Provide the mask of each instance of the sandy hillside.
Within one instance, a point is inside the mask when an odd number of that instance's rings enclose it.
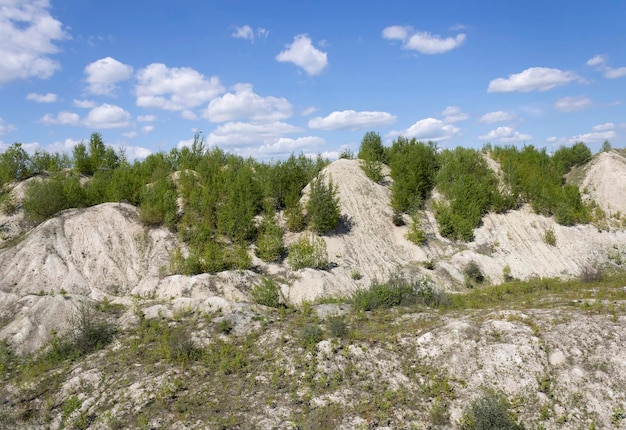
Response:
[[[620,151],[612,150],[612,151],[600,153],[588,164],[578,168],[581,172],[575,171],[569,176],[582,176],[579,185],[582,192],[586,194],[598,204],[606,213],[609,216],[620,218],[626,214],[626,159]]]
[[[419,216],[428,239],[426,246],[418,246],[405,239],[408,226],[396,227],[391,222],[392,212],[389,205],[391,179],[387,176],[383,184],[376,184],[364,175],[357,160],[341,159],[329,165],[324,172],[337,186],[344,222],[332,233],[322,237],[327,246],[331,267],[326,271],[309,269],[292,271],[285,260],[282,264],[266,264],[254,257],[257,271],[226,272],[215,275],[167,276],[170,250],[178,246],[176,237],[165,229],[146,229],[139,221],[136,208],[127,204],[109,203],[85,209],[65,211],[25,234],[17,245],[0,250],[0,319],[9,322],[0,328],[0,337],[30,350],[44,343],[51,330],[63,326],[80,299],[107,300],[133,305],[136,296],[161,301],[159,307],[150,309],[149,315],[169,315],[181,308],[204,310],[217,308],[236,312],[240,302],[250,302],[249,290],[266,275],[277,275],[284,298],[291,303],[331,296],[349,296],[355,289],[367,287],[374,278],[382,280],[400,271],[431,280],[439,288],[458,290],[464,287],[464,267],[471,261],[478,263],[489,282],[501,282],[506,269],[513,277],[524,279],[534,277],[576,277],[586,268],[610,265],[617,266],[626,260],[626,233],[620,229],[601,231],[591,225],[564,227],[556,224],[552,219],[533,214],[528,207],[502,214],[488,214],[475,232],[475,241],[468,243],[458,243],[440,237],[433,212],[426,210]],[[626,211],[624,180],[612,188],[610,182],[626,176],[626,161],[617,151],[595,157],[585,170],[581,185],[594,192],[597,203],[603,208]],[[284,240],[289,244],[305,233],[287,233]],[[554,231],[555,245],[546,243],[545,234]],[[426,270],[425,262],[432,262],[433,270]]]

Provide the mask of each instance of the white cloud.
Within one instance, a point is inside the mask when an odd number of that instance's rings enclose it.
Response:
[[[484,114],[479,121],[482,123],[491,123],[509,121],[515,119],[515,115],[511,113],[502,111],[495,111]]]
[[[316,107],[312,106],[307,108],[306,108],[301,112],[301,116],[308,116],[312,114],[318,110]]]
[[[523,142],[531,140],[533,138],[530,135],[521,133],[513,128],[506,126],[502,126],[490,131],[490,132],[484,135],[478,137],[482,140],[486,140],[490,142],[510,143],[519,142]]]
[[[592,128],[593,131],[603,131],[612,130],[615,128],[615,124],[611,122],[608,122],[606,123],[594,126]]]
[[[264,159],[274,157],[284,157],[296,152],[304,152],[315,151],[315,149],[321,147],[326,143],[325,140],[319,137],[311,136],[307,136],[294,139],[282,137],[272,141],[263,144],[257,147],[250,147],[242,148],[237,151],[240,155],[247,156],[253,156],[256,158]]]
[[[229,122],[219,126],[208,135],[206,140],[208,144],[222,147],[227,146],[247,146],[251,144],[261,145],[275,140],[285,135],[301,132],[301,129],[292,125],[282,122],[276,122],[257,124],[241,122]]]
[[[347,110],[343,111],[335,111],[325,117],[317,117],[309,120],[308,124],[309,128],[327,130],[357,130],[392,124],[396,121],[396,117],[386,112],[365,111],[357,112],[353,110]]]
[[[418,121],[407,129],[403,131],[392,131],[386,136],[391,137],[401,135],[411,138],[415,138],[419,140],[438,142],[448,140],[460,132],[459,128],[453,125],[444,123],[443,121],[433,118],[426,118]]]
[[[456,106],[447,106],[442,113],[444,116],[444,122],[449,123],[453,123],[467,120],[470,116],[466,113],[462,112],[460,108]]]
[[[125,146],[117,144],[111,144],[109,145],[118,152],[123,151],[127,159],[131,162],[144,159],[153,153],[153,151],[149,149],[144,147],[134,146]]]
[[[533,67],[516,74],[512,74],[507,78],[498,78],[493,80],[489,83],[488,92],[527,92],[535,90],[546,91],[551,89],[557,86],[564,85],[576,80],[581,81],[580,77],[572,72],[551,68],[537,67]]]
[[[570,112],[582,110],[591,107],[593,104],[592,100],[585,96],[579,96],[575,97],[564,97],[556,101],[554,105],[554,109],[563,112]]]
[[[148,133],[153,131],[155,127],[154,125],[146,125],[141,128],[141,131],[144,133]]]
[[[128,138],[131,139],[137,136],[139,134],[135,131],[128,131],[130,132],[126,132],[122,133],[123,136]]]
[[[617,134],[614,130],[601,130],[597,131],[594,131],[569,137],[555,137],[553,136],[548,138],[547,141],[555,146],[569,146],[574,144],[578,142],[583,142],[587,144],[591,144],[604,142],[606,140],[612,140],[616,138]]]
[[[398,40],[402,41],[403,47],[405,49],[418,51],[423,54],[438,54],[447,52],[460,46],[466,39],[466,35],[461,33],[453,37],[442,38],[441,36],[432,34],[428,32],[423,32],[415,31],[412,27],[404,26],[391,26],[384,29],[382,33],[383,38],[390,40]]]
[[[5,122],[1,117],[0,120],[0,136],[2,136],[14,130],[15,130],[15,127],[13,125],[9,124],[5,124]]]
[[[74,99],[73,102],[74,106],[81,108],[90,109],[96,107],[97,105],[94,101],[88,100],[82,100]]]
[[[44,148],[47,152],[52,153],[58,152],[61,153],[67,153],[71,152],[76,145],[83,140],[75,140],[67,137],[64,141],[56,141],[49,145]]]
[[[50,115],[52,114],[46,114],[38,121],[47,125],[80,125],[80,118],[78,114],[72,112],[62,111],[55,116]]]
[[[167,110],[180,111],[188,110],[212,99],[224,91],[218,77],[207,78],[196,70],[187,67],[177,68],[168,68],[165,64],[154,63],[138,71],[137,76],[138,83],[135,90],[137,98],[136,102],[139,107],[154,107]]]
[[[601,67],[605,66],[608,57],[605,55],[597,55],[589,59],[586,63],[586,65],[594,67]]]
[[[141,115],[137,117],[137,121],[140,122],[153,122],[156,120],[156,116],[152,115]]]
[[[307,74],[312,75],[316,75],[322,72],[328,65],[327,53],[321,51],[314,47],[310,38],[305,34],[301,34],[294,37],[294,41],[291,45],[287,45],[287,49],[281,52],[276,56],[276,60],[280,62],[290,62],[304,69]]]
[[[91,110],[83,122],[85,126],[98,129],[107,128],[118,128],[130,126],[131,115],[119,106],[107,104],[104,104]]]
[[[50,4],[48,0],[26,1],[9,1],[3,0],[0,15],[0,59],[0,84],[19,79],[27,79],[33,77],[47,79],[55,72],[60,69],[60,64],[49,56],[58,52],[58,47],[53,43],[70,38],[68,34],[63,30],[61,22],[53,18],[49,13]]]
[[[185,110],[181,112],[181,116],[183,119],[192,120],[196,120],[197,118],[197,116],[193,111],[189,110]]]
[[[292,107],[288,100],[284,98],[279,98],[270,96],[266,97],[262,97],[253,92],[253,88],[251,84],[239,84],[235,86],[235,93],[228,93],[220,97],[213,99],[204,113],[204,117],[212,122],[221,122],[230,121],[238,119],[248,119],[254,121],[276,121],[288,118],[292,115]]]
[[[33,93],[29,93],[26,98],[27,100],[34,101],[40,103],[52,103],[57,101],[57,95],[53,93],[41,94]]]
[[[110,95],[116,87],[116,83],[129,79],[131,77],[133,69],[131,66],[124,64],[111,57],[106,57],[89,64],[85,67],[84,71],[88,85],[87,89],[90,93],[100,95]]]
[[[236,27],[234,32],[232,33],[232,37],[240,39],[250,40],[253,41],[254,39],[254,31],[250,26],[246,25],[245,25],[241,27]]]
[[[595,68],[595,70],[603,72],[603,75],[605,78],[612,79],[620,78],[626,76],[626,67],[615,68],[608,66],[608,55],[604,54],[600,55],[597,55],[588,60],[586,64]]]
[[[255,38],[267,38],[269,35],[269,31],[264,28],[260,27],[257,28],[256,33],[249,25],[245,25],[241,27],[235,27],[235,31],[231,35],[232,37],[251,41],[253,43],[255,40]]]
[[[626,67],[621,67],[617,68],[607,67],[604,73],[604,77],[611,79],[620,78],[626,76]]]

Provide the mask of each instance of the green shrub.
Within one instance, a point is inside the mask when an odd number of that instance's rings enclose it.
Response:
[[[329,316],[326,322],[329,330],[331,334],[335,337],[340,338],[346,338],[349,332],[348,327],[344,317],[340,316]]]
[[[384,283],[374,279],[368,288],[360,289],[356,290],[352,296],[352,302],[355,309],[365,311],[382,308],[390,308],[396,306],[406,306],[416,304],[420,304],[433,307],[442,305],[447,299],[444,293],[435,291],[430,284],[424,281],[414,280],[410,281],[401,276],[393,275]]]
[[[38,223],[45,221],[60,211],[68,208],[62,179],[59,176],[48,180],[34,180],[28,184],[23,203],[23,207],[27,218],[31,221]]]
[[[358,158],[365,161],[383,163],[387,162],[386,152],[379,134],[370,130],[369,132],[366,132],[361,142],[358,154]]]
[[[361,160],[360,165],[361,168],[368,178],[377,183],[382,183],[384,176],[382,172],[382,168],[383,164],[381,162],[373,160]]]
[[[327,269],[329,264],[326,243],[323,238],[313,236],[309,234],[305,234],[300,238],[289,246],[287,259],[288,263],[292,269],[296,270],[304,268]]]
[[[424,231],[421,226],[421,222],[417,216],[412,217],[412,221],[408,231],[405,237],[410,241],[418,245],[424,245],[427,240],[426,235]]]
[[[435,144],[425,144],[414,139],[410,140],[401,136],[394,141],[390,150],[390,165],[393,182],[391,189],[391,205],[393,209],[402,212],[412,211],[421,207],[430,194],[435,182],[435,176],[438,166]]]
[[[511,406],[507,399],[501,394],[490,392],[475,400],[471,405],[464,413],[460,422],[460,430],[523,430],[524,426],[518,422],[514,415],[509,410]]]
[[[308,348],[313,348],[319,342],[323,339],[323,332],[320,327],[316,324],[309,323],[302,328],[300,332],[300,341],[303,347]]]
[[[465,275],[470,281],[478,283],[482,283],[485,279],[480,267],[476,262],[472,260],[465,267],[463,271]]]
[[[286,227],[290,232],[299,232],[305,229],[306,221],[302,206],[298,201],[296,204],[290,207],[287,207],[285,211]]]
[[[283,238],[283,230],[277,223],[276,218],[273,213],[269,215],[265,215],[261,223],[256,243],[257,247],[256,253],[259,258],[266,262],[279,262],[283,258],[285,250]]]
[[[310,183],[310,188],[309,199],[306,207],[308,224],[314,232],[321,234],[327,233],[335,228],[339,222],[341,214],[339,199],[337,196],[337,188],[333,183],[332,178],[329,178],[327,184],[323,174],[321,173]]]
[[[258,304],[270,307],[277,308],[280,306],[280,291],[278,286],[270,279],[264,278],[260,284],[254,286],[251,291],[251,295],[254,302]]]
[[[553,228],[548,228],[544,233],[543,238],[545,243],[551,246],[556,246],[556,237],[555,232]]]
[[[177,218],[178,209],[176,188],[173,182],[167,177],[160,177],[157,181],[146,186],[143,191],[141,198],[141,204],[139,213],[140,219],[145,225],[152,226],[157,226],[164,225],[171,228],[174,228]]]

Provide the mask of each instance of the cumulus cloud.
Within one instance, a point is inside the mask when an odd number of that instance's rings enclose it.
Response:
[[[129,113],[119,106],[107,104],[102,105],[92,109],[82,123],[87,127],[99,129],[106,128],[120,128],[130,126],[131,116]]]
[[[193,111],[189,110],[185,110],[181,112],[181,116],[183,119],[192,120],[196,120],[197,118],[197,116]]]
[[[507,126],[503,126],[495,129],[486,134],[478,137],[482,140],[485,140],[491,142],[510,143],[519,142],[523,142],[531,140],[533,138],[530,135],[521,133],[513,128]]]
[[[604,77],[611,79],[620,78],[626,76],[626,67],[621,67],[617,68],[607,67],[607,68],[604,73]]]
[[[83,71],[86,76],[85,80],[88,84],[87,91],[93,94],[102,95],[110,95],[116,87],[116,83],[129,79],[132,75],[133,67],[122,63],[111,57],[107,57],[98,60],[87,65]]]
[[[235,31],[231,35],[232,37],[240,39],[248,40],[254,44],[255,38],[267,38],[270,32],[264,28],[260,27],[257,28],[256,33],[249,25],[245,25],[241,27],[235,27]]]
[[[608,122],[606,123],[594,126],[592,128],[593,131],[603,131],[612,130],[615,128],[615,124],[611,122]]]
[[[515,115],[511,113],[503,111],[493,111],[495,112],[490,112],[483,115],[482,116],[479,121],[482,123],[491,123],[509,121],[515,119]]]
[[[396,121],[396,117],[386,112],[366,111],[357,112],[353,110],[347,110],[343,111],[335,111],[325,117],[318,117],[311,119],[308,123],[309,128],[327,130],[357,130],[392,124]]]
[[[498,78],[493,80],[489,83],[488,92],[527,92],[536,90],[541,91],[546,91],[558,86],[567,84],[577,80],[581,81],[580,77],[574,73],[553,68],[533,67],[516,74],[512,74],[507,78]]]
[[[50,5],[48,0],[28,1],[3,1],[0,16],[0,67],[0,84],[19,79],[27,79],[33,77],[47,79],[55,72],[60,69],[59,63],[50,57],[59,50],[55,43],[69,38],[68,34],[63,30],[61,22],[53,18],[49,12]]]
[[[308,116],[314,113],[319,109],[315,108],[317,107],[311,106],[306,108],[301,112],[301,116]]]
[[[314,47],[311,40],[307,34],[301,34],[294,37],[293,44],[287,45],[287,49],[281,52],[276,56],[276,60],[280,62],[290,62],[305,70],[308,75],[319,75],[328,65],[327,53],[320,50]]]
[[[137,117],[137,121],[140,122],[153,122],[156,120],[156,116],[152,115],[141,115]]]
[[[455,126],[434,118],[426,118],[418,121],[407,129],[403,131],[393,131],[387,134],[388,137],[394,137],[400,135],[420,140],[438,142],[448,140],[460,132],[459,128]]]
[[[460,108],[456,106],[447,106],[442,113],[444,117],[444,122],[449,123],[453,123],[467,120],[470,116],[466,113],[462,112]]]
[[[88,109],[90,109],[96,107],[97,105],[94,101],[88,100],[82,100],[74,99],[73,102],[74,106],[81,108]]]
[[[47,125],[80,125],[80,118],[78,114],[71,112],[63,111],[54,116],[50,114],[46,114],[38,121]]]
[[[51,103],[56,102],[57,98],[57,95],[53,93],[41,94],[33,93],[29,93],[26,97],[27,100],[34,101],[38,103]]]
[[[603,72],[603,75],[605,78],[612,79],[620,78],[626,76],[626,67],[615,68],[608,66],[608,55],[604,54],[600,54],[593,57],[586,62],[587,65],[593,67],[597,70]]]
[[[137,97],[136,104],[141,107],[158,108],[175,111],[182,111],[190,109],[208,101],[221,94],[224,90],[218,77],[207,78],[196,70],[187,67],[177,68],[170,68],[160,63],[154,63],[138,71],[135,92]]]
[[[155,127],[154,125],[146,125],[141,128],[141,131],[144,133],[149,133],[153,131]]]
[[[590,107],[594,104],[591,99],[585,96],[579,96],[575,97],[564,97],[556,101],[553,107],[557,110],[563,112],[572,112],[582,110]]]
[[[297,133],[303,131],[299,128],[294,126],[280,121],[264,123],[257,124],[242,122],[229,122],[219,126],[208,135],[206,140],[208,144],[222,147],[245,146],[252,144],[256,144],[261,145],[289,134]]]
[[[254,156],[255,158],[264,159],[275,157],[280,158],[285,157],[295,152],[309,152],[314,151],[325,144],[325,140],[319,137],[311,136],[306,136],[293,139],[284,137],[279,138],[273,141],[269,141],[257,147],[253,146],[241,148],[237,151],[240,155],[247,156]]]
[[[441,36],[432,34],[428,32],[423,32],[415,31],[412,27],[406,26],[391,26],[384,29],[382,33],[383,38],[390,40],[401,40],[404,49],[413,50],[417,51],[423,54],[438,54],[447,52],[460,46],[466,39],[466,35],[461,33],[453,37],[442,38]]]
[[[266,97],[262,97],[255,93],[251,84],[239,84],[235,86],[235,92],[224,94],[223,96],[213,99],[204,113],[204,117],[212,122],[221,122],[230,121],[238,119],[248,119],[254,121],[276,121],[288,118],[292,115],[292,107],[288,100],[284,98],[279,98],[270,96]]]
[[[5,124],[5,122],[1,117],[0,120],[0,136],[2,136],[14,130],[15,130],[15,127],[13,125],[9,124]]]

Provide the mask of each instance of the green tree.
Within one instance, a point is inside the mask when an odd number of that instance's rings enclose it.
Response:
[[[361,169],[365,172],[366,176],[375,182],[380,183],[383,179],[382,168],[383,164],[387,162],[387,155],[384,147],[383,147],[381,138],[379,134],[371,131],[365,134],[362,140],[358,155]]]
[[[338,191],[336,186],[330,177],[326,182],[325,174],[321,173],[310,183],[310,188],[309,199],[306,206],[308,223],[312,230],[320,235],[328,232],[335,228],[339,222],[341,216],[340,201],[337,195]]]
[[[6,151],[0,155],[0,186],[5,183],[8,183],[14,180],[20,181],[29,178],[32,174],[30,157],[23,148],[21,143],[13,143]]]
[[[429,195],[434,185],[435,177],[438,167],[435,144],[426,144],[419,142],[414,138],[410,140],[401,136],[393,142],[390,152],[390,158],[391,176],[393,180],[391,202],[393,209],[402,212],[406,212],[420,208]]]

